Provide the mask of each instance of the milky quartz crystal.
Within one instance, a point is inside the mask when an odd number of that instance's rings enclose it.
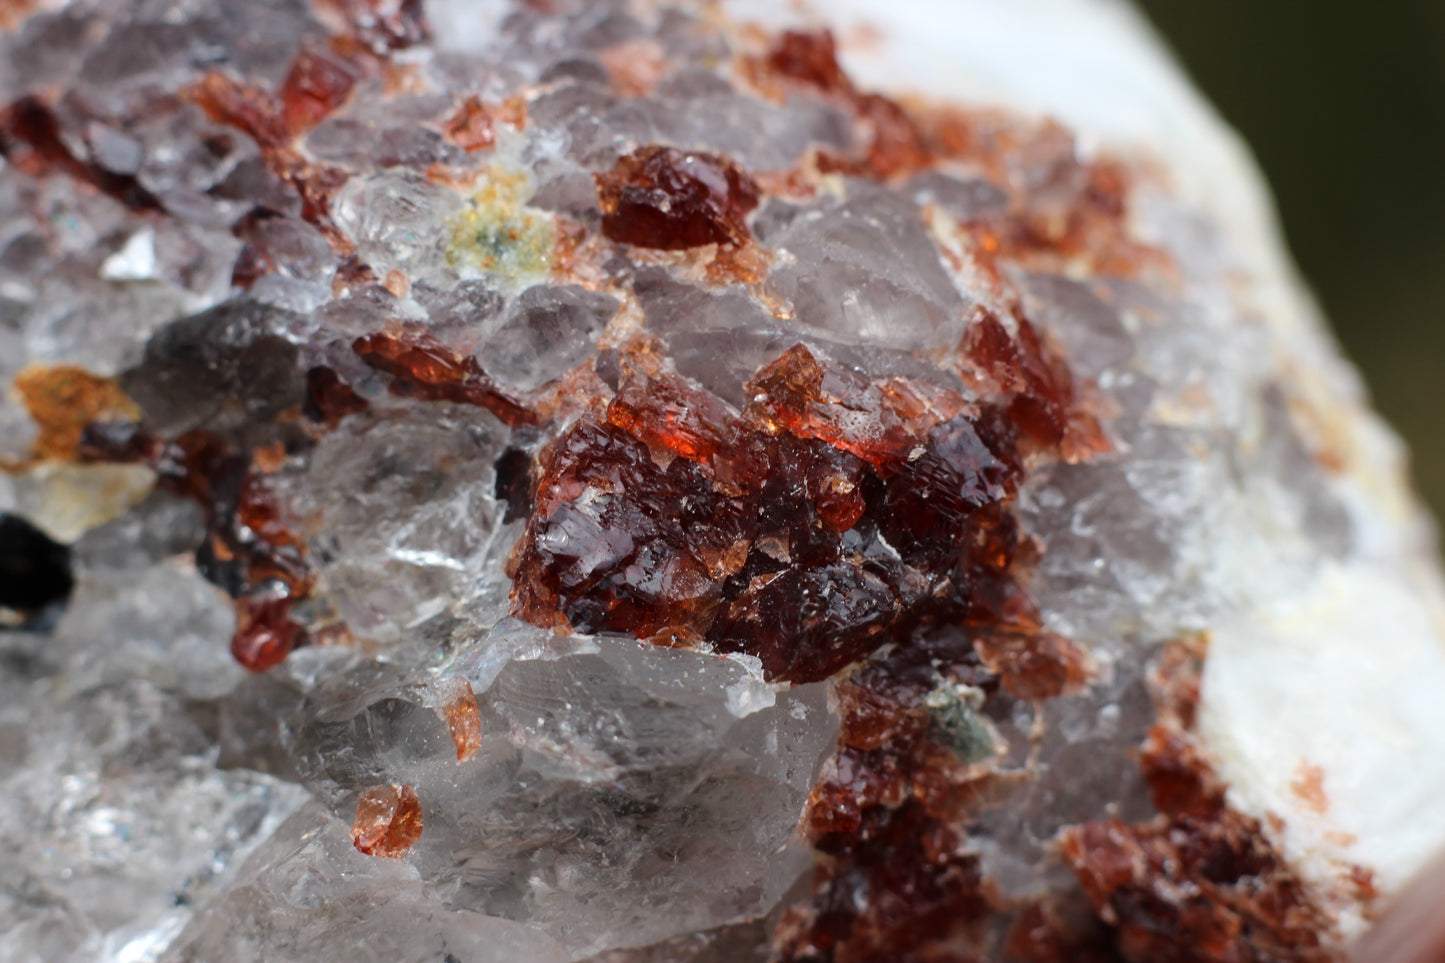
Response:
[[[813,12],[792,4],[645,0],[23,0],[0,4],[0,506],[0,958],[9,961],[608,961],[1335,961],[1445,839],[1445,660],[1431,528],[1405,482],[1403,459],[1290,272],[1250,161],[1127,7],[1108,0],[831,0]]]

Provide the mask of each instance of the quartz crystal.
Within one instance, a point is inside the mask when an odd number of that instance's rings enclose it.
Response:
[[[0,959],[19,961],[385,961],[389,963],[858,963],[862,961],[1335,961],[1445,838],[1445,638],[1430,527],[1409,492],[1400,454],[1288,271],[1250,163],[1127,8],[1110,0],[849,0],[817,5],[651,0],[27,0],[0,4],[0,453]]]

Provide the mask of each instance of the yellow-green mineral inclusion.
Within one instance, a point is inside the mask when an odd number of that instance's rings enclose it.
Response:
[[[525,205],[532,193],[531,179],[523,172],[493,168],[483,173],[478,189],[467,200],[462,209],[449,220],[450,238],[447,249],[448,263],[462,275],[477,273],[496,275],[518,284],[540,280],[550,268],[555,232],[554,218],[550,213]]]

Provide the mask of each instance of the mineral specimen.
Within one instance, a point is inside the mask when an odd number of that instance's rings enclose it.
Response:
[[[419,839],[424,825],[418,797],[413,787],[390,785],[365,791],[359,797],[352,832],[353,843],[357,850],[368,855],[396,858],[404,855]]]
[[[1280,261],[1249,165],[1126,10],[1106,0],[830,2],[825,22],[787,5],[646,0],[202,0],[0,3],[0,790],[2,958],[19,961],[833,961],[1334,961],[1445,839],[1445,652],[1429,527],[1407,491],[1398,454]]]

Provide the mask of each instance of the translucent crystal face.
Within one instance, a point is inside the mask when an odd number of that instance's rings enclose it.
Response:
[[[1368,871],[1337,841],[1329,874],[1301,877],[1258,810],[1240,811],[1196,723],[1211,628],[1238,624],[1265,601],[1393,551],[1361,534],[1361,507],[1267,326],[1254,323],[1228,251],[1148,167],[1088,151],[1056,121],[881,96],[849,79],[832,33],[748,29],[705,5],[572,2],[509,5],[381,0],[154,5],[107,1],[22,7],[0,38],[0,376],[15,389],[0,407],[0,610],[16,629],[0,635],[0,829],[19,856],[0,865],[5,959],[725,960],[1148,959],[1185,945],[1201,960],[1331,959],[1340,916],[1367,908]]]

